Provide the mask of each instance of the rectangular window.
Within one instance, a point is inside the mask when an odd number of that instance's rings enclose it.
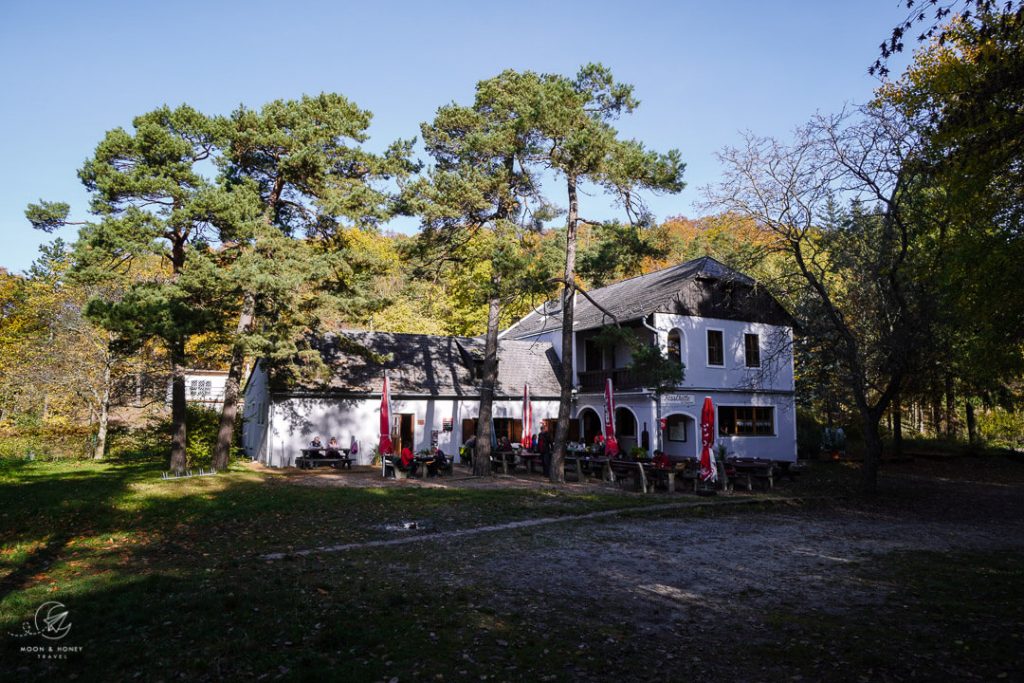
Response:
[[[585,349],[585,367],[587,371],[603,370],[603,350],[592,340],[586,340],[584,345]]]
[[[707,330],[707,351],[708,365],[715,366],[724,366],[724,347],[723,332],[719,330]]]
[[[774,408],[769,406],[720,406],[718,410],[719,428],[719,433],[723,435],[736,436],[774,436]]]
[[[759,339],[759,334],[748,334],[744,334],[746,367],[756,368],[761,366],[760,358]]]

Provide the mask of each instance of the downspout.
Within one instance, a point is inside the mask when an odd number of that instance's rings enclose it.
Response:
[[[654,396],[656,420],[655,421],[656,445],[656,450],[664,451],[664,447],[662,441],[661,414],[661,395],[656,390]],[[647,323],[646,315],[640,319],[643,326],[655,334],[655,342],[660,346],[660,331]],[[652,313],[652,320],[654,314]]]

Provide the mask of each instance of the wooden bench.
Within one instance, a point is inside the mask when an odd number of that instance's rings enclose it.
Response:
[[[414,472],[415,465],[405,468],[400,465],[400,458],[396,456],[383,456],[382,463],[382,477],[386,479],[389,475],[396,479],[408,479]]]
[[[350,469],[353,459],[349,457],[318,457],[300,456],[295,459],[295,465],[301,469],[310,469],[322,466],[339,467]]]
[[[734,461],[730,463],[733,470],[732,479],[735,485],[741,482],[745,482],[748,491],[753,491],[753,482],[757,480],[765,484],[766,489],[771,490],[774,486],[774,465],[769,461]]]

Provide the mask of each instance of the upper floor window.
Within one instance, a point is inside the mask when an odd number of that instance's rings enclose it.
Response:
[[[761,366],[759,342],[759,334],[744,334],[745,348],[745,355],[746,367],[753,368],[757,368]]]
[[[720,330],[707,330],[707,364],[711,366],[724,366],[724,345],[723,332]]]
[[[587,371],[601,370],[604,364],[603,360],[604,352],[602,348],[592,339],[587,339],[584,344],[585,366]]]
[[[673,329],[668,335],[667,355],[669,359],[681,364],[682,362],[682,340],[680,331],[677,329]]]

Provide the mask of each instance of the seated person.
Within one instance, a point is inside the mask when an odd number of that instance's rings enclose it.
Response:
[[[672,466],[669,458],[662,450],[654,450],[653,464],[656,468],[663,469],[671,469]]]
[[[403,470],[407,470],[411,473],[415,474],[417,467],[414,456],[411,450],[406,446],[402,448],[400,458],[399,465]]]
[[[428,476],[437,476],[442,471],[447,468],[448,460],[446,455],[440,449],[436,449],[431,460],[426,462]]]
[[[317,434],[309,444],[309,447],[315,449],[319,449],[323,447],[320,437]]]
[[[497,450],[502,451],[508,451],[512,449],[510,441],[508,437],[504,435],[498,439],[497,444]]]
[[[343,457],[339,449],[338,441],[334,436],[329,440],[325,455],[329,458],[338,458]]]

